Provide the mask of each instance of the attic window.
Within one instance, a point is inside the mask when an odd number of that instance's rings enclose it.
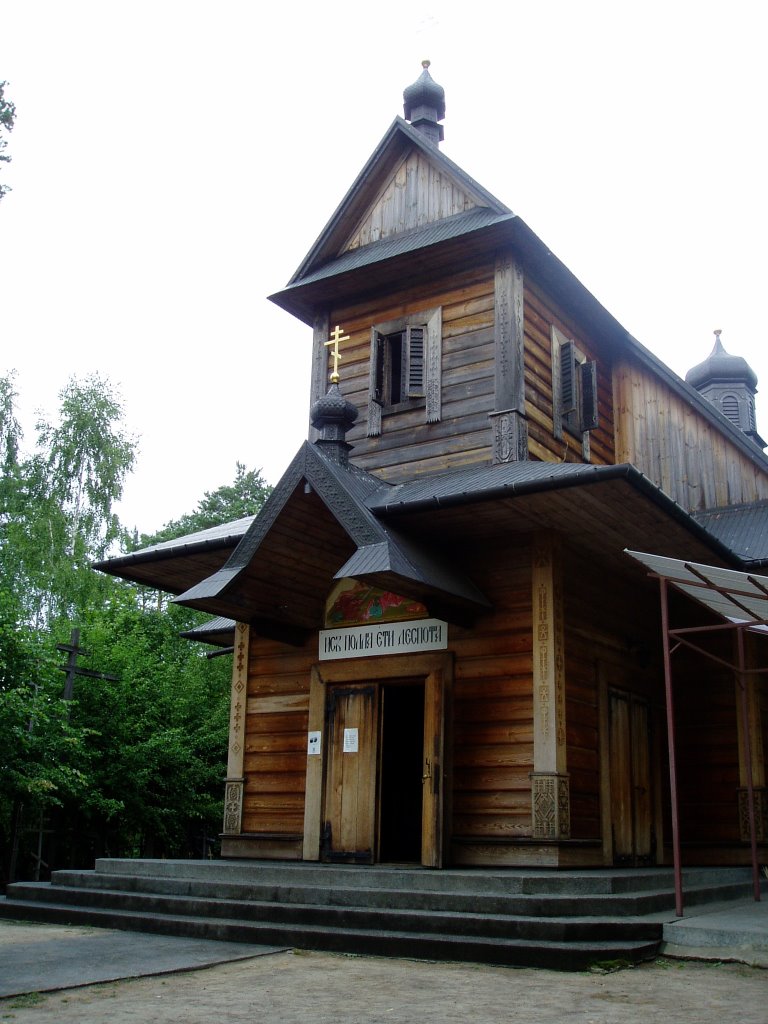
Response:
[[[398,320],[375,325],[371,331],[368,419],[368,436],[377,436],[382,432],[382,414],[391,414],[424,406],[426,423],[438,422],[441,417],[440,396],[442,325],[440,308],[417,313]]]
[[[583,458],[589,460],[589,432],[598,427],[597,367],[595,361],[588,361],[572,340],[568,338],[557,328],[552,326],[553,431],[556,438],[562,439],[564,429],[574,435],[582,435]]]

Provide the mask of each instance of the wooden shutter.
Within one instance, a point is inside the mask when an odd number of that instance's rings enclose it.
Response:
[[[588,431],[598,428],[598,405],[596,361],[582,363],[579,368],[581,375],[581,431]]]
[[[373,327],[371,331],[370,349],[369,390],[367,436],[372,437],[381,435],[381,414],[384,397],[384,364],[385,344],[383,336]]]
[[[425,354],[426,326],[420,325],[407,327],[405,333],[405,346],[407,363],[405,377],[405,397],[410,398],[423,396],[425,392]]]
[[[559,354],[560,376],[560,413],[565,415],[576,410],[577,406],[576,363],[576,354],[574,342],[566,339],[560,346]]]

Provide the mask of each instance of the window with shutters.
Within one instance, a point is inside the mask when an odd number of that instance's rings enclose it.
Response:
[[[563,438],[565,431],[582,438],[583,458],[589,460],[589,432],[598,427],[597,367],[595,361],[588,361],[572,340],[552,325],[553,430],[555,438]]]
[[[368,436],[376,436],[382,432],[382,416],[421,407],[425,408],[425,422],[434,423],[440,420],[441,337],[442,331],[441,312],[440,308],[420,312],[398,320],[376,325],[371,329],[370,368],[368,415]]]

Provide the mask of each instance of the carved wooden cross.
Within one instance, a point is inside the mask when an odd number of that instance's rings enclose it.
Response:
[[[331,383],[338,383],[340,378],[338,371],[338,364],[342,357],[339,355],[339,343],[345,341],[350,340],[350,336],[342,334],[342,329],[337,325],[331,333],[330,339],[323,344],[327,347],[332,346],[331,354],[333,361],[333,369],[329,379]]]

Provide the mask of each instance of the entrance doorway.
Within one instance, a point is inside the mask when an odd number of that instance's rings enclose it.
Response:
[[[386,862],[421,862],[422,847],[423,787],[429,780],[429,772],[424,770],[424,725],[425,683],[419,680],[404,679],[390,682],[377,681],[329,687],[327,706],[328,763],[326,781],[323,859],[361,863]]]
[[[379,793],[379,861],[384,862],[420,862],[422,841],[422,798],[425,781],[423,742],[424,730],[424,684],[408,683],[403,685],[389,684],[381,686],[381,721]]]
[[[625,691],[611,690],[609,695],[610,779],[610,798],[614,863],[631,866],[645,865],[654,862],[653,796],[651,772],[651,744],[650,729],[651,721],[648,700]]]

